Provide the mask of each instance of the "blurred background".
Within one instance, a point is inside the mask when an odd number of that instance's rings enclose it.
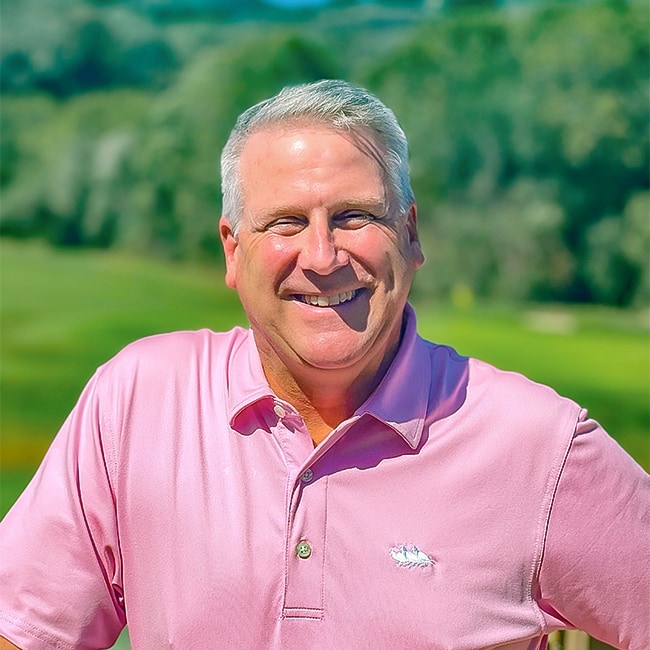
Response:
[[[646,469],[650,468],[650,304],[649,8],[645,1],[445,0],[364,1],[341,0],[2,0],[0,15],[0,353],[0,515],[4,514],[30,479],[48,445],[93,370],[134,338],[175,329],[225,329],[246,321],[234,294],[223,287],[222,257],[216,226],[220,211],[218,157],[238,113],[288,84],[340,76],[370,89],[395,111],[411,142],[411,169],[427,263],[418,275],[412,296],[424,336],[551,385],[586,406]]]

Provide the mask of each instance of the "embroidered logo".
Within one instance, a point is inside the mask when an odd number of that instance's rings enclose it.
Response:
[[[420,550],[414,545],[401,545],[390,550],[390,554],[393,559],[399,566],[411,568],[414,567],[423,567],[433,566],[434,562],[427,554]]]

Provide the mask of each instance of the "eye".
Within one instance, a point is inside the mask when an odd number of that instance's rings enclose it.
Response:
[[[333,217],[333,222],[337,227],[349,229],[357,229],[379,219],[379,217],[369,212],[361,210],[350,210],[338,214]]]
[[[264,226],[264,230],[273,233],[285,236],[290,236],[298,233],[303,230],[306,225],[305,219],[300,217],[289,215],[285,215],[274,219]]]

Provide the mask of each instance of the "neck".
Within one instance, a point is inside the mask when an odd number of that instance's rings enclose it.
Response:
[[[317,383],[306,383],[297,381],[291,374],[280,379],[277,375],[267,372],[267,376],[271,388],[275,394],[289,402],[298,410],[308,429],[315,445],[320,444],[328,434],[342,422],[352,416],[356,410],[365,400],[371,391],[354,385],[340,383],[331,377],[320,377]],[[330,371],[323,371],[328,373],[337,374]],[[317,390],[313,390],[314,386],[318,386]]]
[[[394,352],[385,357],[379,367],[368,373],[357,374],[347,369],[319,369],[308,367],[302,367],[300,372],[293,372],[277,358],[261,360],[270,387],[277,396],[292,404],[299,412],[309,431],[315,446],[321,443],[334,428],[347,419],[362,405],[378,385],[388,368],[394,356]]]

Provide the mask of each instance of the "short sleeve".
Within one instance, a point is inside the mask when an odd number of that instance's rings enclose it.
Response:
[[[559,481],[549,518],[545,547],[539,578],[540,606],[549,618],[584,631],[595,638],[619,648],[634,650],[646,650],[650,635],[650,477],[595,421],[588,419],[583,410]]]
[[[111,487],[110,456],[107,452],[106,422],[103,416],[95,377],[88,385],[48,451],[37,473],[25,491],[0,524],[0,633],[21,648],[39,650],[47,648],[72,649],[111,647],[125,623],[121,579],[122,572],[113,493]]]

